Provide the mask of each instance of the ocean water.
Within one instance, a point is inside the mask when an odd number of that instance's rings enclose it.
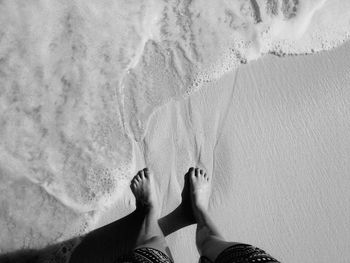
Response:
[[[0,253],[24,247],[38,247],[72,237],[92,229],[100,214],[122,196],[136,167],[135,149],[147,131],[149,120],[153,113],[172,100],[180,100],[194,94],[205,83],[218,79],[225,73],[270,53],[280,56],[309,54],[336,47],[350,37],[350,2],[337,0],[268,0],[206,1],[202,0],[174,1],[109,0],[99,1],[85,0],[57,1],[31,0],[25,1],[5,0],[0,2],[0,214]]]

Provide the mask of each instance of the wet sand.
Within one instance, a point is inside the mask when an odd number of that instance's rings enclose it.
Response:
[[[350,186],[349,171],[350,141],[348,136],[350,128],[350,43],[336,49],[311,56],[304,56],[281,58],[269,56],[241,67],[238,71],[229,73],[215,83],[211,83],[185,100],[170,102],[153,115],[144,141],[134,145],[139,152],[136,170],[146,164],[156,174],[163,203],[163,214],[170,212],[179,203],[183,180],[183,175],[190,165],[203,166],[214,178],[210,212],[227,239],[253,244],[264,249],[283,262],[345,262],[350,255],[347,245],[350,241],[350,226],[347,222],[350,211]],[[194,243],[194,227],[189,227],[169,236],[168,241],[177,262],[196,262],[198,258]],[[134,208],[131,192],[126,190],[123,199],[99,221],[100,225],[125,215]]]

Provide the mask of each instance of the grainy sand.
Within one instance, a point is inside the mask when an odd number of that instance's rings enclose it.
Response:
[[[239,69],[232,99],[232,89],[236,72],[229,73],[215,83],[209,85],[186,100],[169,103],[153,116],[142,147],[147,147],[146,162],[156,175],[160,186],[164,214],[172,210],[179,202],[184,173],[189,166],[197,164],[200,151],[199,164],[205,167],[214,178],[214,187],[210,208],[210,212],[227,239],[250,243],[265,249],[283,262],[346,262],[350,255],[347,245],[350,241],[350,227],[347,220],[350,210],[350,180],[348,175],[350,170],[350,141],[348,136],[350,128],[350,46],[348,42],[339,48],[313,56],[302,56],[282,59],[269,56]],[[194,244],[194,227],[190,227],[172,235],[168,239],[173,253],[178,262],[196,262],[198,256]],[[126,193],[124,198],[117,206],[115,214],[106,215],[106,219],[126,215],[128,200],[132,200],[131,193]],[[145,161],[140,157],[139,168],[143,167]]]
[[[191,166],[201,166],[214,176],[214,189],[210,211],[228,238],[260,246],[285,262],[345,262],[350,255],[346,247],[350,240],[348,220],[349,204],[349,93],[350,44],[346,44],[332,51],[315,54],[319,51],[333,49],[350,38],[350,1],[337,0],[205,1],[142,1],[51,0],[5,0],[0,3],[0,254],[22,248],[41,248],[80,235],[129,213],[133,208],[133,200],[128,185],[135,172],[147,165],[156,174],[163,203],[163,214],[170,211],[179,203],[184,173]],[[190,227],[168,238],[178,262],[193,262],[197,256],[194,246],[194,229]],[[281,56],[296,55],[286,59],[268,54]],[[300,56],[307,53],[315,56]]]

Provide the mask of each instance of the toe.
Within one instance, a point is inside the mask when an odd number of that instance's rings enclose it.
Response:
[[[134,182],[133,181],[130,185],[131,190],[134,190],[136,187],[136,183]]]
[[[193,183],[194,182],[196,178],[195,173],[195,169],[194,168],[190,168],[189,175],[190,181]]]
[[[189,183],[190,175],[191,175],[190,170],[186,173],[185,172],[184,179],[184,185],[188,184]]]
[[[144,175],[146,178],[149,178],[150,172],[149,174],[149,170],[147,167],[143,169]]]
[[[199,168],[195,168],[195,176],[198,177],[199,177],[200,173],[200,169]]]
[[[195,170],[192,166],[189,170],[189,173],[190,177],[194,176],[195,174]]]
[[[142,169],[140,172],[139,178],[140,176],[140,180],[143,180],[144,178],[144,172]]]
[[[188,173],[190,179],[191,178],[192,180],[195,179],[195,171],[193,167],[191,167]]]
[[[205,173],[204,170],[200,169],[199,172],[201,177],[204,178]]]

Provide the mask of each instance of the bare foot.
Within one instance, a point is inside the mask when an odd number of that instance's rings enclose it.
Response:
[[[148,168],[144,168],[144,169],[139,171],[134,177],[131,182],[130,187],[136,199],[136,209],[145,209],[148,211],[156,212],[159,217],[160,209],[158,197],[153,175],[149,172]]]
[[[184,177],[184,184],[183,189],[181,194],[182,200],[180,204],[170,213],[164,217],[159,220],[159,224],[165,237],[176,231],[187,226],[197,223],[192,210],[191,198],[190,181],[190,172],[188,171]]]
[[[196,219],[197,223],[198,221],[201,213],[206,211],[208,208],[209,204],[209,200],[211,193],[211,179],[204,171],[204,170],[197,168],[190,168],[190,172],[189,170],[190,175],[191,201],[193,214]]]
[[[189,171],[185,174],[184,179],[184,186],[181,195],[182,199],[181,203],[178,208],[179,208],[182,219],[188,223],[188,224],[192,224],[196,223],[196,220],[194,216],[192,208],[191,200],[190,175],[190,168]]]

